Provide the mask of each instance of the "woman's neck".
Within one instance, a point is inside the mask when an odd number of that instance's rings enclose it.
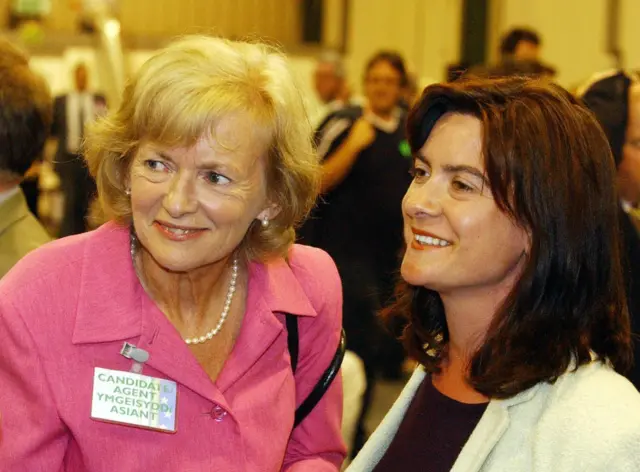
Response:
[[[482,344],[495,314],[500,308],[508,292],[507,290],[485,289],[474,292],[447,294],[441,294],[446,317],[449,336],[445,359],[441,364],[442,372],[433,376],[433,384],[443,394],[464,403],[483,403],[489,400],[486,396],[476,391],[468,382],[470,364],[475,353]]]
[[[492,320],[498,304],[490,300],[478,300],[477,298],[453,297],[443,296],[442,300],[444,308],[449,336],[449,346],[454,352],[465,359],[470,359],[476,350],[481,344]]]
[[[188,272],[171,272],[160,266],[146,250],[140,247],[134,261],[140,281],[147,292],[165,314],[181,332],[200,332],[210,330],[212,326],[212,317],[217,318],[223,308],[231,277],[231,256],[220,261]]]

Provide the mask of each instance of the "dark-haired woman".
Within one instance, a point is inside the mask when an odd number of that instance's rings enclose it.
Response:
[[[640,471],[640,395],[620,373],[631,364],[629,322],[620,267],[614,164],[606,139],[593,117],[563,89],[543,82],[516,78],[490,81],[471,81],[428,87],[409,117],[409,139],[414,155],[414,179],[403,201],[404,231],[407,248],[402,265],[403,286],[390,312],[407,316],[409,324],[404,337],[410,351],[421,365],[387,416],[348,471],[510,472],[527,471]]]

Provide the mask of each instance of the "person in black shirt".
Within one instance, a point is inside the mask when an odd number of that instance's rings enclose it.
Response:
[[[398,105],[407,76],[403,60],[397,53],[382,52],[375,55],[368,63],[365,71],[364,86],[367,102],[366,107],[350,107],[340,110],[328,117],[317,132],[317,150],[324,159],[323,168],[322,197],[316,209],[300,231],[300,242],[325,249],[335,260],[343,282],[344,302],[343,321],[347,339],[347,347],[361,357],[365,366],[368,386],[363,401],[364,406],[354,442],[354,452],[358,450],[365,439],[363,420],[367,410],[378,367],[384,359],[398,367],[405,357],[402,347],[391,335],[383,331],[376,315],[391,296],[402,243],[402,225],[401,200],[410,182],[410,153],[404,137],[405,113]]]
[[[582,99],[595,115],[608,138],[618,171],[618,188],[620,196],[620,228],[623,241],[622,257],[632,331],[634,335],[634,350],[636,363],[626,375],[640,391],[640,238],[633,222],[634,209],[640,205],[640,177],[637,172],[640,165],[640,87],[636,78],[622,71],[615,71],[606,75],[599,74],[597,79],[589,83],[581,95]]]

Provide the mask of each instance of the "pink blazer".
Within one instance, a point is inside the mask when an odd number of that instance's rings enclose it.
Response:
[[[3,434],[0,446],[0,468],[3,472],[162,471],[223,471],[227,472],[268,471],[338,471],[346,453],[340,435],[342,398],[338,377],[315,409],[292,433],[295,406],[306,397],[329,364],[337,348],[341,327],[341,283],[334,263],[326,253],[310,247],[293,246],[288,263],[282,259],[266,264],[251,263],[246,315],[236,344],[216,382],[211,382],[172,325],[143,290],[133,270],[129,250],[129,231],[110,222],[96,231],[52,242],[26,256],[0,283],[0,406]],[[150,352],[143,374],[174,380],[178,385],[177,432],[172,434],[95,421],[90,418],[94,367],[130,371],[131,361],[119,354],[124,340]],[[296,376],[292,375],[283,312],[299,315],[300,353]]]

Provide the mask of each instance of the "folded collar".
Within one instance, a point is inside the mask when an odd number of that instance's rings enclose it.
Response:
[[[134,270],[130,254],[129,229],[111,222],[104,225],[90,235],[87,239],[82,260],[81,278],[75,325],[72,342],[76,344],[115,341],[139,336],[142,332],[142,301],[143,289]],[[313,316],[317,315],[297,277],[283,258],[277,258],[265,264],[251,262],[249,269],[249,276],[252,280],[251,287],[260,293],[267,307],[273,312],[286,313],[303,316]]]

